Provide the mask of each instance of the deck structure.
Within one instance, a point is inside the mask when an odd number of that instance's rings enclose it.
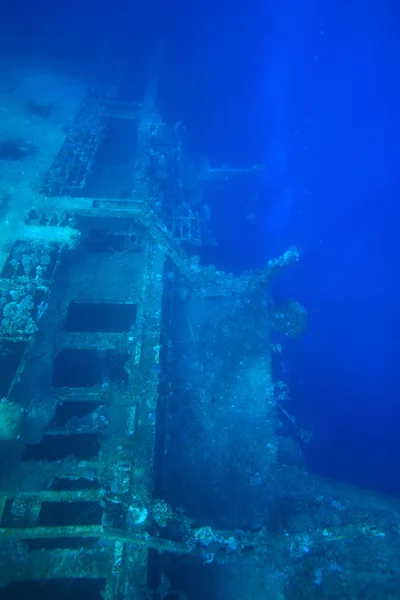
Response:
[[[271,276],[297,262],[299,255],[293,247],[260,270],[237,276],[200,264],[197,254],[203,231],[198,209],[207,182],[255,174],[259,168],[235,169],[201,167],[185,189],[185,161],[177,125],[164,123],[156,108],[156,81],[151,81],[140,102],[124,102],[100,90],[87,90],[64,80],[68,102],[49,93],[44,99],[30,96],[36,87],[26,75],[18,103],[6,98],[0,146],[1,202],[0,246],[1,372],[0,430],[1,457],[0,534],[0,579],[4,592],[18,593],[18,586],[83,581],[94,596],[110,600],[184,598],[183,591],[174,591],[165,575],[171,560],[193,559],[202,565],[220,564],[222,571],[213,577],[223,597],[248,598],[250,579],[253,598],[358,598],[367,581],[374,599],[385,581],[385,599],[394,598],[399,588],[399,502],[313,478],[300,462],[298,447],[305,435],[289,414],[286,385],[273,379],[272,364],[277,348],[268,337],[272,325],[288,336],[303,328],[306,312],[293,301],[281,309],[266,301]],[[169,502],[173,456],[168,455],[168,422],[179,403],[186,406],[191,443],[181,460],[183,473],[191,473],[204,506],[213,495],[228,507],[233,521],[225,528],[199,522]],[[267,517],[257,529],[246,528],[246,506],[261,507],[255,489],[268,482]],[[117,138],[124,147],[124,169],[107,167],[106,150]],[[220,491],[229,469],[233,482],[230,498]],[[37,74],[46,90],[61,86],[45,74]],[[197,462],[196,446],[209,454],[205,466]],[[199,441],[193,424],[202,425],[203,442]],[[279,434],[283,424],[289,429],[289,436]],[[239,502],[239,481],[245,490]]]

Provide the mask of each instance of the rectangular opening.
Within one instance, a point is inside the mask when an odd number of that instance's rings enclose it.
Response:
[[[102,230],[91,230],[88,235],[85,241],[85,247],[88,252],[92,252],[118,254],[139,253],[143,251],[143,235],[138,236],[138,233],[126,233],[118,231]]]
[[[106,579],[72,578],[67,579],[51,579],[29,580],[21,582],[13,582],[4,587],[0,591],[0,600],[14,600],[18,599],[41,600],[71,600],[72,597],[75,600],[102,600],[103,596],[102,593],[106,588]],[[79,575],[79,565],[77,565],[77,578]],[[49,574],[51,574],[51,569],[49,564]]]
[[[64,327],[66,331],[73,332],[93,332],[114,333],[127,332],[136,321],[137,304],[88,303],[72,301],[69,305],[67,317]]]
[[[30,445],[26,445],[22,459],[25,461],[34,460],[39,460],[54,461],[66,459],[68,457],[73,457],[80,460],[89,460],[98,456],[100,449],[100,438],[99,434],[88,433],[90,434],[82,434],[55,436],[45,435],[39,444]]]
[[[99,481],[97,478],[85,477],[81,477],[79,478],[59,478],[54,481],[51,485],[49,489],[55,491],[68,491],[91,490],[98,490],[101,486]]]
[[[109,382],[119,381],[128,382],[128,376],[124,368],[126,357],[117,352],[111,351],[103,351],[84,349],[64,349],[57,355],[53,365],[53,370],[52,387],[70,387],[75,388],[94,387]]]
[[[58,427],[62,427],[75,417],[79,419],[88,415],[97,409],[100,403],[91,402],[87,401],[78,402],[67,402],[59,403],[56,408],[56,412],[52,421],[52,426]]]
[[[102,518],[102,509],[99,502],[46,502],[42,503],[37,525],[45,527],[79,526],[100,525]]]

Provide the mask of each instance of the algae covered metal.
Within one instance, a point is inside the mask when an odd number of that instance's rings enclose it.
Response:
[[[270,279],[299,262],[299,251],[291,247],[260,269],[234,276],[199,260],[204,227],[200,209],[208,186],[219,180],[233,184],[237,177],[257,176],[261,166],[240,169],[214,168],[184,155],[180,124],[165,123],[156,110],[156,80],[136,103],[128,102],[103,90],[86,90],[75,82],[63,81],[70,93],[51,111],[45,94],[28,105],[9,107],[7,135],[0,145],[1,196],[0,257],[1,400],[0,405],[1,482],[0,579],[4,593],[22,593],[23,587],[68,581],[72,588],[84,581],[93,596],[111,599],[185,598],[186,592],[175,588],[172,580],[175,569],[202,568],[214,598],[384,598],[397,598],[400,584],[398,501],[316,478],[305,469],[301,448],[309,436],[292,417],[289,389],[273,372],[282,348],[270,338],[271,327],[288,337],[300,335],[306,325],[306,310],[293,298],[276,307],[270,292]],[[122,145],[123,159],[117,167],[108,164],[105,147]],[[61,84],[47,75],[48,89]]]

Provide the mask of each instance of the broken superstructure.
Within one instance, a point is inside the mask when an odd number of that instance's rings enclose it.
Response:
[[[157,112],[154,82],[140,103],[124,102],[100,90],[85,92],[73,85],[68,106],[30,96],[29,77],[18,102],[4,111],[7,123],[0,146],[2,220],[0,228],[1,362],[0,441],[1,445],[0,548],[0,577],[4,593],[27,584],[69,581],[71,587],[85,581],[94,597],[109,599],[185,598],[168,579],[172,561],[186,561],[214,569],[209,576],[221,598],[358,598],[367,581],[369,598],[395,598],[399,585],[399,503],[318,480],[305,472],[299,447],[306,434],[298,428],[287,406],[287,386],[272,378],[271,355],[278,348],[269,338],[271,325],[286,335],[296,335],[305,325],[305,310],[293,300],[277,310],[268,299],[268,283],[274,273],[298,261],[295,247],[268,263],[264,269],[237,277],[200,263],[196,251],[201,243],[201,224],[197,208],[202,201],[204,182],[256,173],[258,169],[212,169],[188,164],[179,135],[180,125],[165,123]],[[118,165],[109,164],[107,150],[114,145],[123,155]],[[176,497],[185,485],[198,493],[190,502]],[[182,431],[182,440],[173,440],[175,419]]]

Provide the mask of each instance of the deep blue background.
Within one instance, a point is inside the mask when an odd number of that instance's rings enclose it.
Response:
[[[168,119],[182,120],[187,126],[186,150],[204,153],[212,164],[250,165],[264,162],[266,171],[252,182],[225,190],[218,204],[211,204],[213,229],[221,244],[211,257],[220,266],[237,271],[264,264],[266,259],[295,243],[303,250],[301,264],[280,281],[275,292],[280,296],[294,296],[306,305],[309,313],[309,330],[299,341],[287,344],[284,360],[298,420],[313,430],[314,437],[307,451],[308,464],[321,473],[400,494],[400,406],[398,389],[400,280],[398,228],[400,132],[400,20],[395,1],[310,2],[251,0],[247,2],[129,2],[101,3],[84,0],[60,3],[17,0],[4,9],[0,47],[4,62],[18,55],[28,61],[39,58],[70,72],[96,74],[101,80],[120,81],[128,94],[140,93],[152,67],[160,71],[160,108]]]

